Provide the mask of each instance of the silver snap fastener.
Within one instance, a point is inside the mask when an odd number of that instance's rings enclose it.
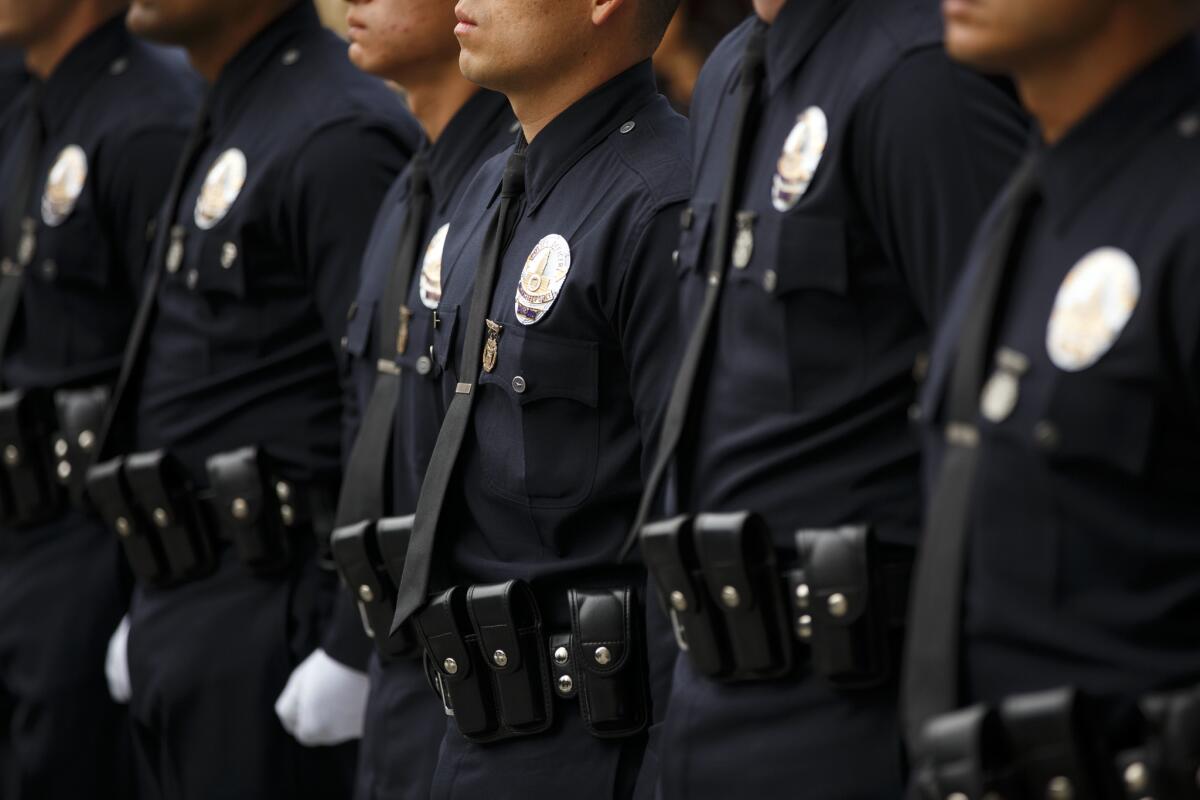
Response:
[[[452,658],[446,658],[443,663],[443,668],[446,673],[450,675],[453,675],[457,673],[459,668],[456,661]]]
[[[555,649],[553,656],[555,663],[561,666],[566,664],[569,659],[569,653],[566,647],[560,646]]]
[[[673,608],[677,611],[681,612],[686,610],[688,606],[686,597],[681,590],[675,590],[670,593],[670,601]]]
[[[358,595],[362,602],[367,603],[373,602],[375,598],[374,593],[370,586],[366,584],[362,584],[358,589]]]
[[[844,617],[848,613],[849,605],[847,598],[842,593],[833,593],[828,599],[827,603],[829,612],[833,617],[838,618]]]
[[[112,62],[109,67],[109,71],[111,75],[118,76],[127,71],[129,64],[128,59],[121,57]]]
[[[168,526],[170,522],[170,518],[166,510],[162,508],[155,508],[152,513],[152,517],[155,524],[160,528],[164,528]]]
[[[416,362],[416,370],[418,374],[424,376],[429,374],[432,370],[432,362],[428,356],[420,356]]]
[[[291,496],[291,485],[284,481],[278,481],[275,485],[275,490],[277,498],[282,502],[285,502],[289,500]]]
[[[558,691],[562,694],[570,694],[573,689],[573,681],[570,675],[561,675],[557,680],[557,685]]]
[[[678,267],[680,260],[680,253],[678,249],[673,250],[671,258],[673,266]]]
[[[803,615],[798,619],[797,630],[798,637],[804,640],[809,640],[812,636],[812,617],[808,615]]]
[[[71,464],[67,461],[59,461],[56,469],[56,473],[59,479],[64,481],[70,478],[72,470]]]
[[[198,284],[199,276],[197,269],[192,269],[187,273],[186,280],[186,285],[189,290],[195,290]]]
[[[493,661],[497,666],[502,668],[508,665],[509,659],[505,651],[498,649],[493,654]]]
[[[524,378],[518,375],[512,379],[512,388],[515,393],[520,394],[524,393],[526,390],[526,382]]]
[[[966,794],[960,792],[956,792],[947,796],[946,800],[971,800]]]
[[[799,608],[804,608],[808,607],[809,603],[810,590],[808,584],[799,584],[795,590],[796,603]]]
[[[86,429],[78,435],[77,441],[80,448],[85,451],[90,451],[94,445],[95,441],[95,434],[90,430]]]
[[[249,504],[245,499],[240,497],[234,499],[231,505],[231,513],[234,518],[238,520],[245,520],[249,514]]]
[[[1074,796],[1073,785],[1071,781],[1064,776],[1058,776],[1051,779],[1047,785],[1046,797],[1050,800],[1071,800]]]
[[[280,505],[280,517],[283,524],[290,527],[295,523],[295,512],[292,506],[288,505]]]
[[[114,527],[119,536],[123,538],[128,537],[131,532],[131,526],[128,519],[122,516],[117,518],[114,523]]]
[[[299,60],[300,56],[299,50],[293,48],[286,51],[281,58],[281,63],[286,66],[294,65]]]
[[[628,134],[634,130],[636,126],[635,122],[631,120],[626,122],[622,124],[619,130],[620,134]]]
[[[594,656],[595,660],[599,665],[604,666],[610,663],[612,659],[611,651],[606,646],[600,646],[595,649]]]
[[[1200,130],[1200,114],[1190,113],[1180,119],[1178,125],[1178,130],[1181,135],[1186,138],[1193,138]]]
[[[21,454],[18,447],[10,444],[4,447],[3,456],[5,464],[9,466],[16,466],[20,464],[21,460]]]
[[[1148,783],[1148,775],[1145,765],[1141,762],[1133,762],[1126,767],[1123,773],[1123,779],[1126,787],[1130,793],[1139,795],[1146,790]]]
[[[340,340],[340,348],[347,351],[348,347],[349,341],[347,336],[342,336]]]
[[[731,585],[727,585],[722,588],[720,595],[722,601],[728,608],[736,608],[740,603],[740,596],[738,590]]]
[[[223,269],[230,269],[234,264],[238,256],[238,247],[232,242],[226,242],[222,247],[220,262]]]
[[[772,270],[768,270],[764,273],[762,285],[765,291],[769,293],[772,293],[776,290],[778,278],[776,271]]]
[[[59,438],[55,440],[53,447],[54,453],[57,457],[62,458],[68,454],[69,450],[69,446],[66,440],[62,438]]]

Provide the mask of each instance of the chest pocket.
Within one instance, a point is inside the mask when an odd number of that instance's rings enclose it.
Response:
[[[838,218],[767,212],[755,221],[754,250],[746,268],[731,268],[729,278],[739,302],[747,305],[736,309],[737,324],[749,332],[756,367],[746,386],[746,394],[766,412],[807,408],[822,394],[844,394],[845,385],[857,383],[862,349],[858,315],[848,295],[849,273],[844,224]]]
[[[70,287],[105,289],[115,285],[112,260],[107,240],[89,208],[80,207],[59,227],[39,226],[38,245],[34,260],[29,268],[36,279]]]
[[[568,508],[580,505],[590,496],[596,469],[599,424],[598,407],[599,352],[597,343],[546,336],[517,326],[505,326],[493,372],[481,374],[475,421],[481,465],[487,485],[497,494],[515,502],[541,507]]]
[[[1134,383],[1119,382],[1093,370],[1070,374],[1058,372],[1050,389],[1043,419],[1036,423],[1032,432],[1035,446],[1044,452],[1051,463],[1074,468],[1098,467],[1116,471],[1130,477],[1142,477],[1148,463],[1157,415],[1155,399],[1150,388]]]
[[[409,376],[423,380],[433,380],[439,378],[443,371],[443,367],[438,361],[435,349],[435,331],[433,327],[433,312],[418,303],[415,309],[411,303],[412,316],[408,324],[408,339],[405,352],[399,356],[398,362]],[[439,312],[438,321],[439,329],[444,323],[444,319]]]

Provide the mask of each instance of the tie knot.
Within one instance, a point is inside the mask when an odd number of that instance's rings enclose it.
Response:
[[[514,152],[507,161],[502,181],[501,196],[514,198],[523,195],[525,190],[525,152]]]
[[[427,161],[423,155],[419,154],[410,161],[409,182],[409,193],[411,197],[422,196],[428,196],[430,192],[429,171]]]
[[[764,62],[768,26],[760,21],[756,21],[747,40],[743,57],[741,76],[744,83],[754,83],[758,81]]]

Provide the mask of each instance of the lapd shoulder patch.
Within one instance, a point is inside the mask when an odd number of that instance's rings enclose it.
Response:
[[[799,201],[809,187],[822,158],[828,141],[828,123],[825,113],[818,106],[811,106],[799,115],[795,124],[785,141],[777,166],[777,170],[772,182],[772,202],[775,209],[781,213],[791,210]]]
[[[428,244],[423,258],[419,281],[419,295],[422,303],[427,309],[437,310],[442,294],[442,264],[444,248],[450,225],[448,223],[441,226],[435,233]]]
[[[1138,268],[1132,257],[1124,251],[1113,247],[1102,247],[1087,254],[1070,270],[1059,288],[1047,327],[1046,346],[1051,361],[1060,369],[1070,372],[1081,371],[1095,364],[1115,343],[1131,317],[1140,298],[1140,276]]]
[[[88,173],[88,160],[84,151],[79,145],[69,145],[60,152],[48,175],[41,203],[41,214],[43,222],[48,226],[53,227],[60,225],[71,215],[86,184]]]
[[[524,325],[531,325],[542,319],[557,299],[571,266],[571,255],[568,243],[561,235],[551,234],[540,240],[526,260],[516,292],[515,311],[517,320]]]
[[[230,148],[222,153],[211,166],[196,202],[194,213],[194,221],[197,227],[203,230],[211,229],[224,217],[238,197],[244,185],[247,174],[247,161],[243,152],[236,148]]]

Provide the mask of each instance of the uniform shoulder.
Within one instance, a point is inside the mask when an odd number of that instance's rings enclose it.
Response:
[[[94,95],[107,104],[113,98],[120,98],[131,113],[117,117],[118,126],[127,133],[150,127],[167,127],[190,128],[204,90],[202,79],[190,67],[182,52],[133,39],[124,54],[110,64],[101,78],[105,90]]]
[[[943,23],[938,4],[929,0],[870,0],[864,3],[855,3],[848,12],[852,23],[865,31],[871,45],[878,50],[883,50],[894,62],[915,51],[940,45],[943,37]]]
[[[746,41],[755,22],[755,17],[751,16],[736,27],[719,42],[712,52],[702,68],[693,92],[692,113],[693,118],[700,108],[709,104],[712,96],[726,91],[738,70],[741,54],[745,50]]]
[[[656,94],[653,99],[610,135],[608,140],[627,168],[639,177],[647,197],[654,207],[676,202],[689,196],[691,170],[688,149],[688,121],[674,111],[664,96]]]

